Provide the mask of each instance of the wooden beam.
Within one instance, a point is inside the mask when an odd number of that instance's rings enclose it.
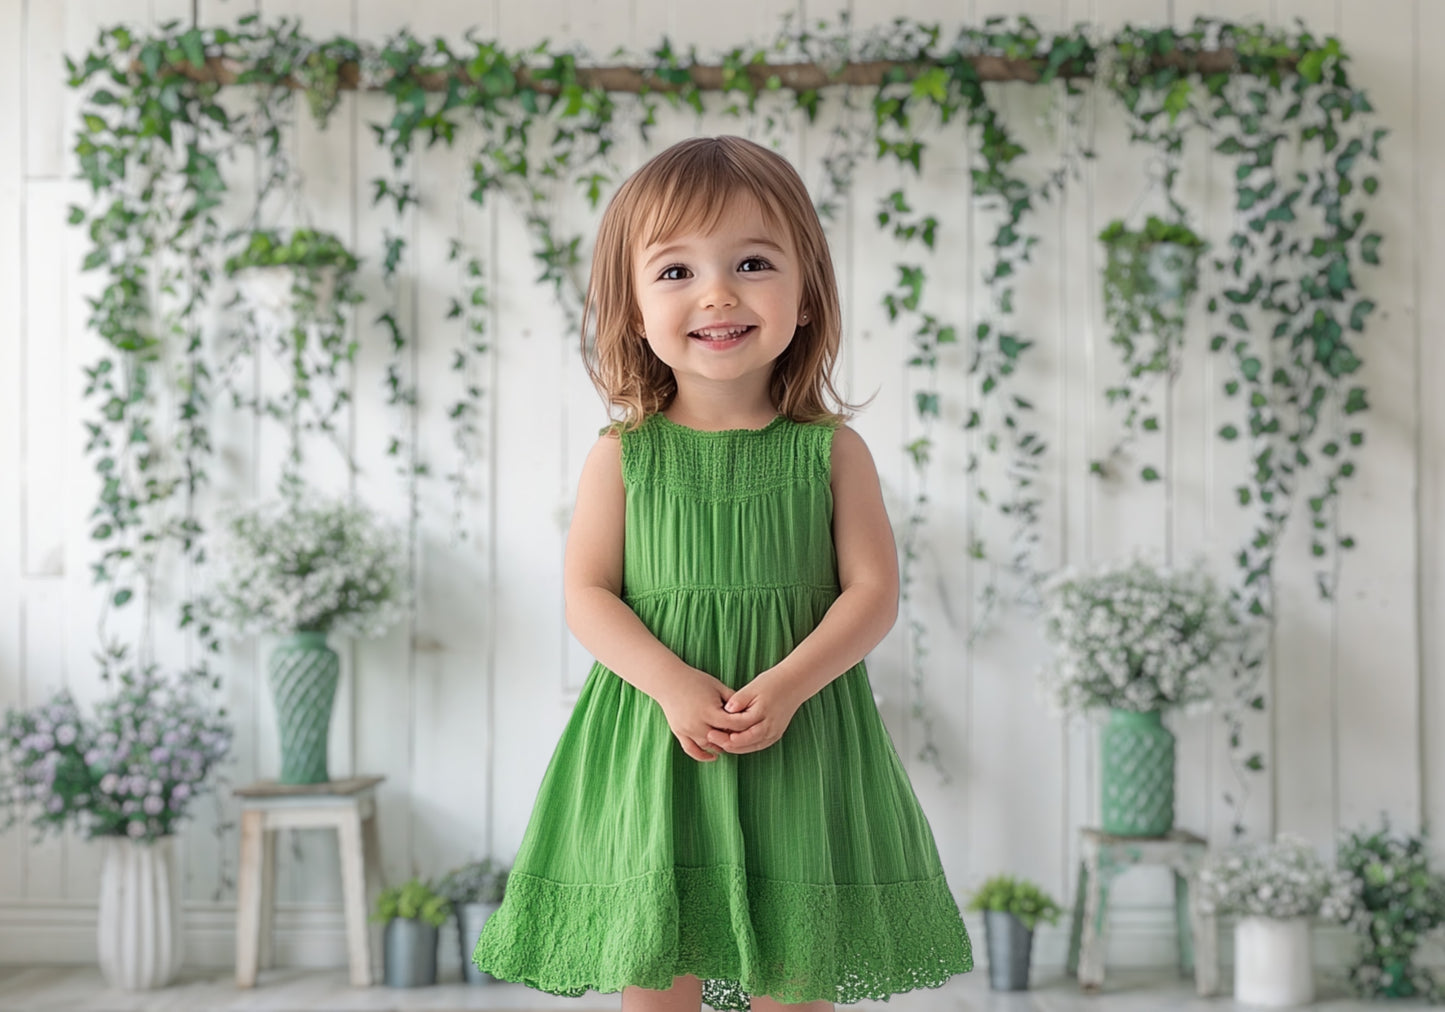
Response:
[[[837,85],[878,86],[896,66],[910,79],[939,64],[927,62],[866,61],[847,64],[832,72],[814,63],[750,64],[743,68],[756,89],[763,90],[774,75],[785,89],[802,92]],[[654,78],[648,69],[630,66],[576,67],[577,82],[584,88],[623,93],[680,91],[683,85]],[[1037,82],[1045,61],[981,55],[969,58],[981,80]],[[1236,53],[1230,48],[1187,54],[1177,52],[1155,59],[1155,66],[1173,66],[1187,73],[1207,74],[1236,71]],[[187,63],[174,66],[177,72],[195,81],[234,85],[246,68],[239,60],[211,56],[203,69]],[[725,67],[714,65],[696,65],[688,69],[693,85],[704,91],[724,91]],[[416,80],[427,91],[444,92],[454,77],[473,83],[463,71],[456,69],[416,74]],[[521,68],[516,75],[516,89],[556,95],[561,91],[557,81],[535,77],[536,72]],[[360,89],[359,67],[352,61],[338,67],[339,86],[343,91]],[[1067,68],[1061,76],[1077,79],[1092,77],[1092,69],[1082,64]],[[1277,62],[1281,70],[1293,71],[1294,59],[1282,58]],[[283,84],[294,89],[304,87],[298,80],[287,77]]]

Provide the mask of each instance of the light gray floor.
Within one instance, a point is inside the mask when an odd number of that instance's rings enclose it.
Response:
[[[285,1012],[324,1010],[331,1012],[395,1012],[459,1010],[617,1012],[621,996],[589,994],[577,999],[559,998],[507,983],[471,986],[452,982],[422,989],[350,988],[344,970],[325,971],[290,969],[264,971],[255,990],[236,990],[229,970],[190,970],[172,987],[153,992],[130,993],[107,990],[96,967],[0,967],[0,1010],[100,1012],[262,1010]],[[1111,971],[1103,994],[1083,996],[1072,981],[1050,972],[1037,973],[1032,992],[991,993],[984,969],[956,977],[942,988],[897,995],[888,1002],[867,1002],[845,1007],[876,1012],[1174,1012],[1181,1010],[1232,1012],[1249,1008],[1227,998],[1199,999],[1185,982],[1155,972]],[[1310,1008],[1340,1012],[1371,1011],[1416,1012],[1427,1007],[1411,1003],[1370,1004],[1346,999],[1339,984],[1322,981],[1319,1001]]]

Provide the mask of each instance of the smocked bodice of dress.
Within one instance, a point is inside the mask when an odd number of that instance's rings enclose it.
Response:
[[[809,597],[840,592],[832,537],[831,448],[834,429],[824,424],[800,424],[780,415],[762,429],[696,430],[654,413],[637,431],[622,434],[622,473],[627,500],[623,587],[623,599],[636,603],[660,595],[694,592],[728,593],[801,592]]]

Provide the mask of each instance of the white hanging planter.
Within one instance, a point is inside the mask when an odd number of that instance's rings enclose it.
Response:
[[[1305,1005],[1314,999],[1311,920],[1304,917],[1282,919],[1254,916],[1240,918],[1235,927],[1235,1001],[1244,1004],[1272,1008]]]
[[[103,854],[100,885],[98,928],[98,948],[101,973],[111,986],[127,990],[143,990],[164,987],[175,977],[183,959],[179,878],[172,835],[148,842],[113,836],[102,838]]]
[[[293,290],[298,268],[285,264],[247,267],[235,273],[234,281],[243,300],[254,309],[263,328],[268,330],[287,331],[295,325],[297,306]],[[324,317],[330,310],[338,282],[338,269],[329,265],[315,270],[315,318]]]

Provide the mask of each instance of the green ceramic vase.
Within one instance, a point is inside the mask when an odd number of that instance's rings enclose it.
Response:
[[[1166,835],[1174,826],[1174,804],[1175,737],[1164,725],[1159,711],[1141,712],[1112,709],[1101,733],[1102,830],[1108,834],[1118,836],[1153,837]]]
[[[329,779],[327,767],[328,733],[339,674],[339,656],[326,645],[326,634],[319,632],[298,632],[281,639],[269,657],[270,685],[278,722],[281,753],[280,782],[287,784],[321,783]]]

